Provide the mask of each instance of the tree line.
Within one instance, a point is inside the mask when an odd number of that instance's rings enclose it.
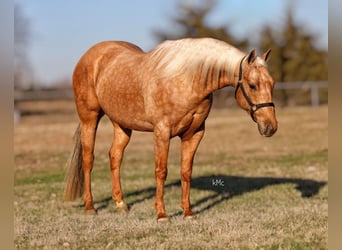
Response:
[[[177,16],[173,17],[170,22],[178,27],[177,31],[161,30],[155,30],[151,33],[159,42],[170,39],[177,39],[187,37],[199,38],[200,37],[212,37],[226,42],[233,45],[243,51],[247,51],[254,47],[261,53],[269,48],[273,49],[269,64],[269,70],[276,82],[328,81],[328,53],[327,49],[322,49],[315,46],[317,36],[307,31],[300,25],[295,22],[292,7],[288,8],[282,25],[275,27],[268,25],[261,27],[258,42],[252,41],[248,38],[236,38],[231,31],[231,24],[225,23],[214,27],[207,22],[209,16],[217,5],[218,1],[214,0],[205,0],[202,5],[188,5],[181,1],[178,2]],[[14,82],[15,88],[21,88],[24,82],[31,78],[32,72],[26,53],[27,48],[30,42],[30,21],[23,13],[20,7],[16,3],[14,11],[14,46],[15,50],[14,71]],[[282,105],[292,105],[294,98],[300,98],[299,103],[305,104],[309,102],[308,93],[305,95],[295,90],[277,90],[274,95]],[[320,98],[323,102],[327,102],[328,96],[328,89],[321,89],[319,93]],[[226,94],[220,93],[215,93],[223,99],[227,100]],[[229,104],[233,102],[228,100]]]
[[[210,37],[222,40],[242,50],[246,51],[253,47],[262,52],[270,48],[272,49],[272,55],[269,64],[269,70],[276,82],[321,81],[327,81],[328,77],[328,51],[315,47],[316,36],[310,33],[304,29],[294,21],[293,9],[289,6],[282,26],[274,27],[267,25],[261,28],[259,38],[257,44],[253,43],[247,38],[238,39],[231,33],[229,24],[223,24],[216,27],[209,26],[207,22],[208,17],[212,12],[218,1],[206,1],[204,5],[199,6],[195,6],[179,3],[178,6],[179,10],[176,17],[171,20],[178,28],[176,33],[162,30],[155,30],[153,33],[157,40],[161,41],[186,37],[200,38],[201,37]],[[276,95],[279,100],[283,105],[287,105],[291,104],[292,96],[297,94],[295,90],[280,90]],[[327,90],[320,90],[321,99],[327,101]]]

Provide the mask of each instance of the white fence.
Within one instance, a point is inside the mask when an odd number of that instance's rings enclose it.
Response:
[[[56,89],[54,90],[41,90],[23,91],[19,91],[17,89],[14,93],[14,98],[15,102],[29,101],[48,100],[73,100],[73,94],[72,89]],[[284,90],[297,89],[303,91],[310,91],[311,106],[316,107],[320,105],[319,89],[328,89],[328,81],[322,81],[320,82],[304,82],[276,83],[275,90]],[[221,90],[225,92],[227,91],[234,92],[234,88],[225,88]]]
[[[291,89],[299,89],[305,91],[310,91],[311,106],[316,107],[320,105],[319,89],[328,89],[328,82],[326,81],[321,81],[319,82],[301,82],[281,83],[276,83],[275,88],[276,89],[284,89],[282,90]]]

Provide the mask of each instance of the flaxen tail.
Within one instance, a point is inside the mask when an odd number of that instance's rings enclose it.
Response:
[[[75,132],[74,137],[74,148],[67,163],[67,172],[65,178],[64,200],[71,201],[82,196],[84,179],[82,168],[82,156],[81,133],[81,129],[79,124]]]

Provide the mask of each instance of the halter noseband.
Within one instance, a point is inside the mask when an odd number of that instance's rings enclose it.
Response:
[[[275,106],[273,102],[269,102],[265,103],[255,104],[251,101],[246,92],[243,86],[242,81],[242,64],[246,56],[244,56],[241,61],[240,63],[239,70],[239,77],[236,89],[235,90],[235,98],[236,100],[236,95],[239,88],[241,88],[241,90],[245,99],[249,105],[250,107],[250,112],[249,110],[252,119],[255,123],[256,121],[254,117],[254,114],[258,109],[266,107],[273,107]]]

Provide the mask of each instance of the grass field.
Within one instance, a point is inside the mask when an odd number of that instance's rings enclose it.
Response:
[[[72,137],[78,122],[73,102],[49,102],[21,103],[21,108],[24,115],[15,129],[14,143],[15,147],[14,226],[14,243],[16,249],[327,249],[328,233],[328,107],[315,108],[303,107],[277,109],[277,116],[279,123],[278,131],[272,138],[264,138],[260,136],[255,125],[244,111],[237,109],[213,110],[207,121],[206,132],[196,156],[193,172],[191,199],[197,218],[191,222],[183,220],[180,205],[180,143],[178,137],[172,140],[169,158],[169,173],[165,191],[166,210],[171,216],[171,224],[157,224],[154,206],[154,170],[152,134],[134,132],[125,154],[122,169],[122,183],[126,201],[130,207],[128,215],[115,212],[111,198],[111,190],[108,151],[111,143],[112,129],[110,122],[104,118],[98,130],[93,178],[93,193],[98,216],[87,216],[83,214],[82,201],[66,202],[62,200],[65,165],[72,147]]]

